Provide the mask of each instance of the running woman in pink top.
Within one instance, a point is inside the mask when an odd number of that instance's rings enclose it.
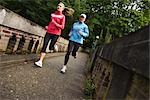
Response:
[[[57,41],[58,38],[61,33],[61,30],[63,30],[65,25],[65,17],[62,13],[62,11],[63,11],[65,7],[63,3],[61,2],[60,2],[57,7],[57,9],[54,14],[53,12],[51,15],[51,22],[49,22],[49,25],[45,27],[47,31],[45,36],[44,39],[43,47],[42,47],[40,59],[39,61],[35,62],[35,65],[39,66],[37,67],[42,67],[42,63],[44,58],[46,54],[46,49],[48,44],[51,38],[51,44],[50,42],[49,50],[52,51],[54,50],[54,46]]]

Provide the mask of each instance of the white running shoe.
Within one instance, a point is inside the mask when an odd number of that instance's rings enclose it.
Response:
[[[42,62],[41,61],[37,61],[36,63],[35,61],[35,65],[42,68]]]
[[[62,70],[61,68],[61,73],[65,74],[64,73],[66,72],[67,68],[64,64]]]

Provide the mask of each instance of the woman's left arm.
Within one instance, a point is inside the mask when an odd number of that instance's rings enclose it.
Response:
[[[88,37],[89,35],[89,31],[88,27],[85,27],[83,32],[79,31],[79,34],[84,37]]]

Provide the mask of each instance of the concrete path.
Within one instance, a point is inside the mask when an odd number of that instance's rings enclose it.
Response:
[[[76,60],[74,58],[70,56],[70,59],[68,65],[69,68],[66,74],[61,74],[60,71],[64,61],[64,56],[49,58],[50,59],[45,59],[44,63],[43,68],[39,68],[34,66],[33,62],[23,63],[22,64],[10,65],[6,67],[0,68],[0,100],[83,100],[84,95],[83,92],[84,86],[85,74],[87,70],[86,66],[85,66],[88,55],[80,52]]]

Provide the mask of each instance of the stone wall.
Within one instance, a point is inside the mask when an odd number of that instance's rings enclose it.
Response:
[[[149,100],[149,49],[149,44],[150,40],[149,33],[149,26],[147,26],[130,34],[127,36],[123,37],[116,40],[111,43],[103,45],[97,48],[95,52],[94,56],[92,60],[92,65],[91,70],[93,83],[95,84],[95,92],[96,92],[95,96],[94,96],[96,100]]]
[[[0,20],[2,21],[0,21],[2,25],[10,27],[16,29],[21,30],[25,32],[40,36],[44,37],[45,33],[45,32],[44,28],[33,22],[27,19],[26,19],[23,17],[5,8],[1,6],[0,7],[0,13],[2,18]]]

